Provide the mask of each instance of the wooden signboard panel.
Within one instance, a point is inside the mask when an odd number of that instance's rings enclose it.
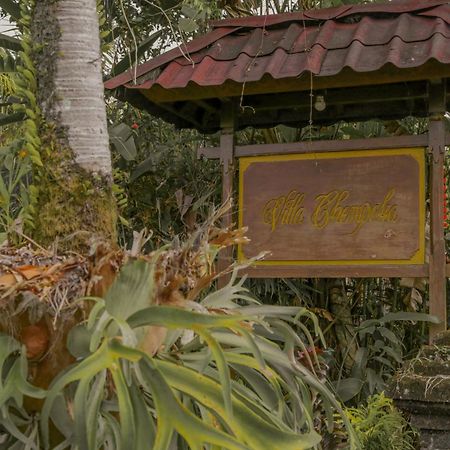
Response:
[[[425,264],[425,148],[405,148],[393,150],[370,150],[309,154],[295,154],[240,158],[239,214],[240,226],[247,226],[250,243],[238,248],[238,260],[243,261],[253,257],[264,251],[270,252],[264,259],[254,262],[255,266],[301,266],[416,265]]]

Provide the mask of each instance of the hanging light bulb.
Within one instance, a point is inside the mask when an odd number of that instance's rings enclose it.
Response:
[[[326,103],[323,95],[317,95],[316,98],[314,105],[314,108],[318,111],[320,112],[325,110],[326,106]]]

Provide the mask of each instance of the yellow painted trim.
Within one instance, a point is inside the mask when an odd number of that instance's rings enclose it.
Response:
[[[334,266],[343,265],[391,265],[414,264],[425,264],[425,148],[421,147],[419,148],[410,148],[365,150],[334,152],[300,154],[270,155],[266,156],[244,157],[240,158],[239,163],[239,218],[239,227],[243,226],[244,173],[252,163],[305,160],[337,159],[361,157],[390,156],[406,155],[410,156],[417,161],[419,168],[419,207],[420,211],[419,218],[419,249],[411,259],[391,260],[293,260],[278,260],[256,261],[252,265],[261,266],[305,266],[309,265],[313,266],[326,265]],[[237,250],[238,261],[243,262],[247,261],[240,243]]]

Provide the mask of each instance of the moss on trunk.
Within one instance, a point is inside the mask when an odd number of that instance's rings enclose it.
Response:
[[[38,179],[38,198],[36,206],[35,225],[33,236],[37,241],[45,245],[49,245],[57,240],[60,248],[81,251],[87,249],[92,238],[101,238],[112,242],[116,242],[116,226],[117,212],[114,198],[111,188],[110,180],[103,176],[89,173],[77,165],[69,148],[65,147],[55,139],[51,131],[42,141],[43,145],[41,155],[44,167],[40,171]]]

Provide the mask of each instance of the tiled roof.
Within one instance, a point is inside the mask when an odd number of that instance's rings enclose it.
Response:
[[[400,69],[412,69],[419,68],[432,61],[442,64],[450,64],[450,1],[436,0],[409,0],[405,1],[395,1],[385,4],[355,5],[285,14],[231,19],[213,22],[211,32],[192,41],[182,48],[176,48],[139,66],[134,80],[134,71],[129,71],[105,82],[106,88],[137,89],[153,102],[152,92],[174,91],[184,100],[189,90],[205,87],[219,89],[228,83],[248,84],[257,83],[264,79],[287,80],[296,79],[304,73],[309,73],[316,77],[331,77],[349,70],[356,73],[372,73],[390,65]],[[204,97],[211,97],[211,90]]]

